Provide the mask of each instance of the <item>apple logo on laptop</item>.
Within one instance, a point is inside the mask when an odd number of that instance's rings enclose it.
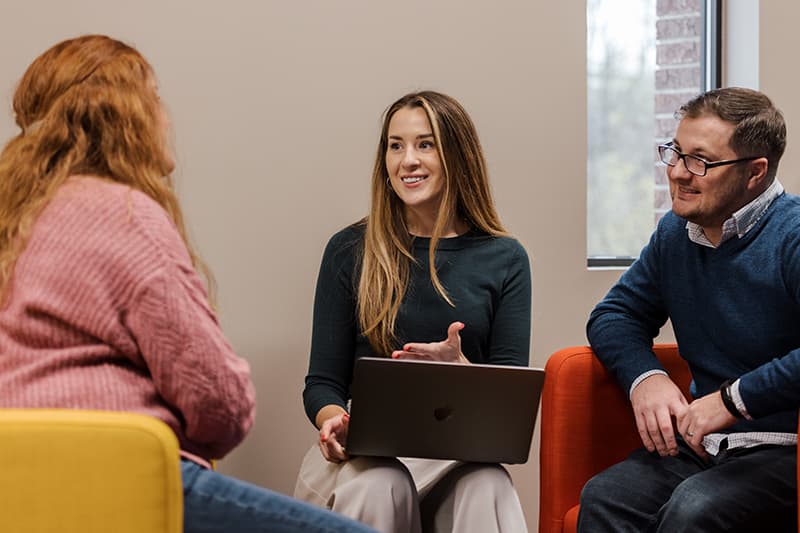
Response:
[[[450,406],[446,406],[440,407],[434,409],[434,416],[437,421],[444,421],[450,418],[453,414],[453,410]]]

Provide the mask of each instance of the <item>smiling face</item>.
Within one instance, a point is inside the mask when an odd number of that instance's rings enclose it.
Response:
[[[682,160],[674,166],[667,168],[672,202],[672,211],[677,215],[701,226],[709,239],[714,243],[721,232],[722,225],[732,214],[755,198],[759,191],[755,191],[751,182],[750,161],[707,169],[706,176],[697,176],[689,173]],[[736,126],[713,115],[702,115],[696,118],[685,117],[680,121],[674,140],[675,148],[685,154],[690,154],[710,162],[737,159],[751,154],[736,154],[730,146],[729,141]]]
[[[413,234],[433,226],[441,201],[444,184],[442,167],[430,122],[424,109],[420,107],[404,107],[395,112],[389,123],[387,135],[387,148],[385,156],[385,163],[391,186],[404,205],[407,225]]]

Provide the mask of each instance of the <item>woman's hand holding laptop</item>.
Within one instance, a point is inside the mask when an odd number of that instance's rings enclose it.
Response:
[[[348,413],[338,405],[329,405],[320,410],[320,415],[317,420],[320,421],[319,446],[322,454],[327,461],[338,463],[350,459],[345,451],[345,447],[350,417]]]

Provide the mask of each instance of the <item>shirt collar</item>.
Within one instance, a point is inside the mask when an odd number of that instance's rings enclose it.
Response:
[[[749,203],[738,210],[728,219],[723,224],[720,245],[734,236],[741,238],[753,227],[774,200],[784,192],[784,187],[776,178],[771,185],[761,194]],[[687,221],[686,227],[689,239],[697,244],[712,248],[716,248],[705,235],[701,226],[695,223]]]

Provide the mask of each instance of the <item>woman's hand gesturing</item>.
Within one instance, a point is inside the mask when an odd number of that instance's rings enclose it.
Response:
[[[460,331],[466,326],[460,322],[452,322],[448,328],[446,339],[440,342],[424,343],[406,343],[401,350],[397,350],[392,353],[392,359],[409,359],[460,363],[465,364],[469,364],[469,360],[465,357],[461,351],[461,344]]]

